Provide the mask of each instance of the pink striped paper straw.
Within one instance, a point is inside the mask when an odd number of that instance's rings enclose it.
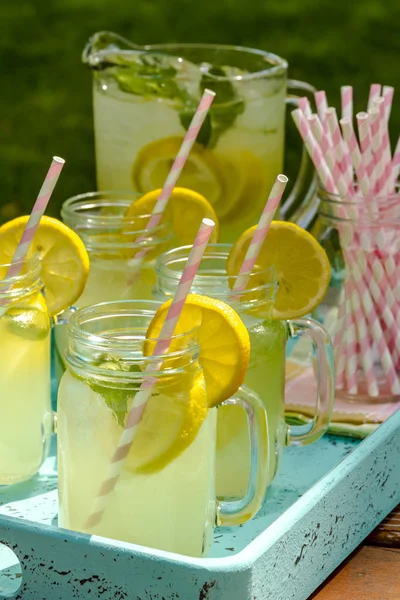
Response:
[[[380,138],[383,166],[384,171],[382,184],[381,187],[381,191],[385,194],[388,192],[390,176],[391,176],[391,163],[392,159],[391,154],[390,142],[388,130],[388,125],[385,113],[385,98],[375,98],[373,101],[374,106],[379,109],[379,116]]]
[[[370,119],[372,146],[375,167],[374,168],[376,183],[374,191],[378,193],[382,191],[382,186],[385,180],[385,174],[383,154],[383,149],[381,143],[380,113],[379,109],[373,106],[368,112]]]
[[[400,171],[400,138],[399,136],[393,156],[392,160],[390,180],[389,187],[389,193],[393,193],[395,191],[395,187]]]
[[[303,113],[300,109],[296,109],[291,112],[291,115],[296,125],[305,145],[309,155],[312,161],[324,187],[329,193],[337,194],[337,189],[331,173],[320,148],[313,135],[308,122]]]
[[[22,268],[25,259],[27,255],[40,222],[40,220],[46,209],[59,177],[62,169],[65,163],[64,159],[54,156],[42,185],[16,250],[12,259],[6,276],[2,284],[9,278],[18,276]],[[4,298],[0,303],[3,306],[7,302]]]
[[[370,116],[365,112],[360,112],[356,114],[360,144],[366,170],[370,185],[370,192],[373,193],[376,183],[375,165],[374,158],[372,151],[372,140],[370,128]]]
[[[307,97],[303,97],[298,100],[298,107],[302,110],[306,117],[309,117],[312,113],[311,107],[309,101]]]
[[[325,91],[321,90],[316,92],[315,92],[314,96],[318,114],[321,122],[327,134],[329,134],[329,131],[326,120],[326,112],[328,108],[328,105]]]
[[[146,232],[158,226],[162,218],[169,199],[195,142],[212,103],[215,97],[215,93],[211,90],[205,89],[202,97],[191,122],[177,155],[172,165],[163,187],[146,227]],[[139,267],[148,250],[144,249],[136,254],[134,258],[128,263],[128,267],[133,267],[133,273]],[[146,240],[145,234],[136,239],[136,243],[140,243]]]
[[[279,174],[273,186],[268,199],[253,236],[240,269],[239,274],[233,288],[233,292],[240,292],[245,289],[255,264],[261,248],[269,229],[271,222],[278,207],[288,181],[288,179],[284,174]]]
[[[341,87],[341,118],[347,118],[351,120],[353,119],[353,90],[352,86],[345,85]]]
[[[328,126],[330,131],[333,148],[338,162],[348,187],[348,195],[354,195],[353,178],[353,170],[351,158],[347,148],[342,138],[336,113],[336,109],[332,107],[329,107],[326,112]]]
[[[381,93],[381,84],[371,84],[370,89],[368,101],[367,110],[369,110],[373,105],[373,100],[375,97],[379,97]]]
[[[21,263],[26,257],[39,224],[40,220],[46,209],[65,162],[62,158],[57,157],[53,157],[53,159],[32,210],[20,241],[12,259],[10,267],[6,277],[13,277],[18,275],[22,266]],[[13,263],[20,263],[16,265]]]
[[[365,317],[361,305],[358,291],[354,279],[353,275],[351,275],[349,281],[350,288],[349,292],[351,300],[351,307],[354,315],[354,319],[357,329],[357,338],[360,345],[360,357],[369,395],[372,397],[378,396],[379,392],[378,384],[376,378],[373,357],[372,348],[370,342],[370,337]],[[358,363],[357,353],[352,362],[352,369],[356,371],[352,375],[356,380]],[[357,385],[352,378],[347,381],[351,386]],[[352,346],[350,350],[354,350]]]
[[[388,127],[388,120],[386,116],[386,110],[387,108],[385,98],[375,98],[373,102],[379,111],[380,133],[384,170],[384,181],[382,186],[382,190],[384,193],[388,193],[390,183],[391,171],[391,164],[392,160],[389,134]]]
[[[349,393],[355,395],[358,393],[358,376],[359,358],[357,348],[357,342],[359,338],[356,333],[360,331],[360,323],[361,319],[354,316],[355,311],[355,307],[352,303],[353,299],[353,294],[351,294],[349,305],[347,308],[346,323],[346,329],[344,334],[345,354],[345,366],[346,388]]]
[[[385,117],[387,123],[389,121],[392,105],[394,93],[394,88],[391,86],[383,86],[382,93],[382,97],[384,98],[385,102]]]
[[[359,185],[364,196],[368,195],[370,188],[370,182],[369,182],[366,170],[366,165],[360,150],[358,144],[350,118],[344,118],[340,120],[343,136],[347,144],[351,157],[352,161],[357,177]]]
[[[318,115],[311,115],[308,120],[315,138],[318,143],[325,158],[339,192],[344,195],[347,195],[348,187],[342,173],[334,152],[329,143],[328,138],[323,128]]]
[[[155,382],[151,377],[143,382],[135,395],[133,405],[128,414],[123,432],[108,467],[107,475],[100,488],[92,511],[86,524],[86,528],[91,529],[100,522],[107,505],[109,497],[118,482],[125,460],[129,452],[143,414],[147,400],[150,396]],[[163,355],[168,352],[169,346],[186,299],[189,292],[215,224],[212,220],[205,218],[202,222],[182,274],[172,302],[170,306],[152,356]],[[152,372],[160,369],[162,365],[162,359],[156,364],[148,365],[143,373]]]

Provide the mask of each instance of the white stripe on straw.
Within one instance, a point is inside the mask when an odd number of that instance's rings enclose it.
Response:
[[[7,279],[18,276],[28,253],[41,219],[46,209],[59,177],[62,169],[65,163],[64,159],[54,156],[42,185],[20,240],[16,249],[6,276],[2,283],[5,284]],[[4,299],[0,301],[0,305],[6,304],[8,300]],[[10,288],[6,288],[3,292]]]
[[[147,232],[159,225],[170,197],[182,171],[192,148],[196,140],[202,125],[207,115],[211,105],[215,97],[215,92],[205,89],[205,90],[190,124],[178,153],[172,165],[161,192],[148,223],[145,228]],[[134,275],[139,269],[143,259],[149,249],[144,249],[137,253],[133,259],[127,263],[130,268],[130,276]],[[147,238],[145,233],[136,240],[136,243],[144,242]]]
[[[107,475],[102,484],[96,497],[94,506],[86,524],[86,529],[91,529],[100,522],[107,505],[109,497],[118,482],[124,463],[136,434],[147,402],[155,382],[154,378],[144,380],[134,398],[133,404],[127,417],[124,429],[109,465]],[[182,274],[172,302],[164,322],[152,356],[165,355],[168,351],[172,337],[202,258],[215,224],[212,220],[205,218],[202,222]],[[156,364],[148,364],[143,374],[145,378],[147,373],[160,370],[163,362],[161,358]]]
[[[281,200],[284,191],[288,181],[288,179],[284,174],[279,174],[274,184],[251,241],[242,264],[237,278],[233,288],[233,292],[239,292],[245,289],[255,264],[263,243],[266,237],[272,220]]]

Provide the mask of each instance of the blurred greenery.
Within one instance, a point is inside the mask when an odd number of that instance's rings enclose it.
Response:
[[[271,51],[289,60],[289,77],[308,81],[318,88],[326,89],[330,103],[339,106],[339,85],[352,84],[355,89],[357,110],[364,110],[370,82],[376,82],[388,85],[399,85],[398,57],[400,53],[400,39],[398,33],[400,2],[383,2],[379,0],[365,0],[361,3],[324,0],[270,0],[266,2],[231,0],[193,3],[187,0],[138,0],[134,3],[123,0],[18,0],[2,0],[0,11],[0,57],[2,68],[0,135],[2,193],[0,203],[0,222],[30,209],[53,154],[60,155],[68,161],[47,213],[57,215],[61,202],[70,195],[95,189],[90,73],[81,63],[81,52],[89,36],[99,30],[114,30],[139,44],[180,41],[223,43],[252,46]],[[400,101],[396,98],[391,120],[392,141],[400,133]]]

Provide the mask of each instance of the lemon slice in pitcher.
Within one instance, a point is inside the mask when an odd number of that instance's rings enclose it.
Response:
[[[210,218],[216,223],[210,239],[210,243],[214,243],[218,242],[219,236],[219,225],[217,217],[213,208],[208,200],[200,194],[190,189],[179,187],[175,187],[172,193],[167,204],[163,220],[171,220],[176,240],[179,245],[186,245],[193,244],[203,218]],[[126,212],[125,217],[130,218],[151,214],[162,190],[160,188],[147,193],[143,196],[132,203]]]
[[[292,223],[280,221],[272,221],[270,228],[262,246],[256,262],[255,269],[261,271],[260,276],[272,268],[277,272],[279,286],[272,316],[277,319],[289,319],[303,316],[311,312],[321,301],[325,295],[329,285],[331,273],[329,260],[324,250],[312,235],[297,225]],[[227,261],[227,271],[229,276],[237,276],[257,226],[252,226],[241,235],[232,248]],[[262,284],[262,280],[257,283]]]
[[[195,143],[192,148],[179,178],[179,185],[196,191],[207,198],[213,206],[218,206],[225,201],[225,194],[226,180],[224,170],[218,159],[213,152],[197,143]],[[143,147],[138,154],[132,168],[132,181],[134,189],[139,192],[147,192],[163,186],[168,174],[182,144],[184,138],[179,136],[159,139]]]
[[[29,250],[28,257],[37,252],[41,260],[41,278],[44,284],[46,300],[49,313],[52,317],[61,312],[73,304],[81,295],[85,286],[89,270],[89,257],[82,241],[77,234],[64,224],[56,219],[47,216],[43,216],[38,227]],[[10,263],[21,238],[29,216],[21,216],[0,226],[0,263],[6,264]]]

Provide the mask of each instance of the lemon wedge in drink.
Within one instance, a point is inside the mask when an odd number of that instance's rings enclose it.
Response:
[[[167,390],[156,386],[151,397],[147,403],[135,437],[124,467],[132,471],[139,471],[144,473],[155,472],[165,467],[181,454],[195,439],[207,415],[207,398],[203,376],[200,374],[192,378],[190,387],[182,388],[180,393],[167,394]]]
[[[47,216],[43,216],[38,227],[29,250],[28,259],[35,252],[39,254],[41,262],[41,278],[44,284],[46,300],[49,313],[52,317],[61,312],[73,304],[81,295],[85,286],[89,270],[89,257],[82,241],[77,234],[68,227],[56,219]],[[29,216],[21,216],[0,226],[0,264],[10,264],[28,220]]]
[[[255,265],[255,271],[261,271],[257,277],[257,286],[270,281],[263,281],[263,272],[267,273],[274,269],[277,274],[279,285],[275,303],[272,312],[272,317],[276,319],[289,319],[303,316],[311,312],[322,300],[328,289],[331,273],[329,260],[324,250],[311,234],[295,224],[281,221],[272,221],[269,231],[262,246]],[[235,243],[230,252],[227,263],[227,272],[229,276],[237,276],[254,233],[256,226],[246,230]]]
[[[171,220],[176,240],[179,245],[188,245],[193,243],[203,218],[210,218],[215,222],[215,226],[211,236],[210,242],[214,243],[218,242],[219,236],[219,226],[217,217],[213,208],[208,200],[200,194],[190,189],[179,187],[175,187],[167,204],[163,220]],[[149,192],[132,203],[125,213],[125,217],[130,219],[144,215],[151,215],[162,189],[160,188]]]
[[[224,302],[208,297],[195,294],[189,294],[186,300],[175,330],[176,335],[193,330],[197,327],[197,339],[199,347],[199,361],[202,367],[205,379],[209,407],[214,407],[231,397],[243,383],[249,362],[250,352],[250,339],[246,328],[236,311]],[[149,341],[158,337],[172,300],[169,300],[160,307],[151,322],[147,332],[147,340],[144,346],[144,354],[149,357],[154,349],[154,342]],[[182,342],[178,339],[173,341],[170,347],[170,351],[176,350]]]

